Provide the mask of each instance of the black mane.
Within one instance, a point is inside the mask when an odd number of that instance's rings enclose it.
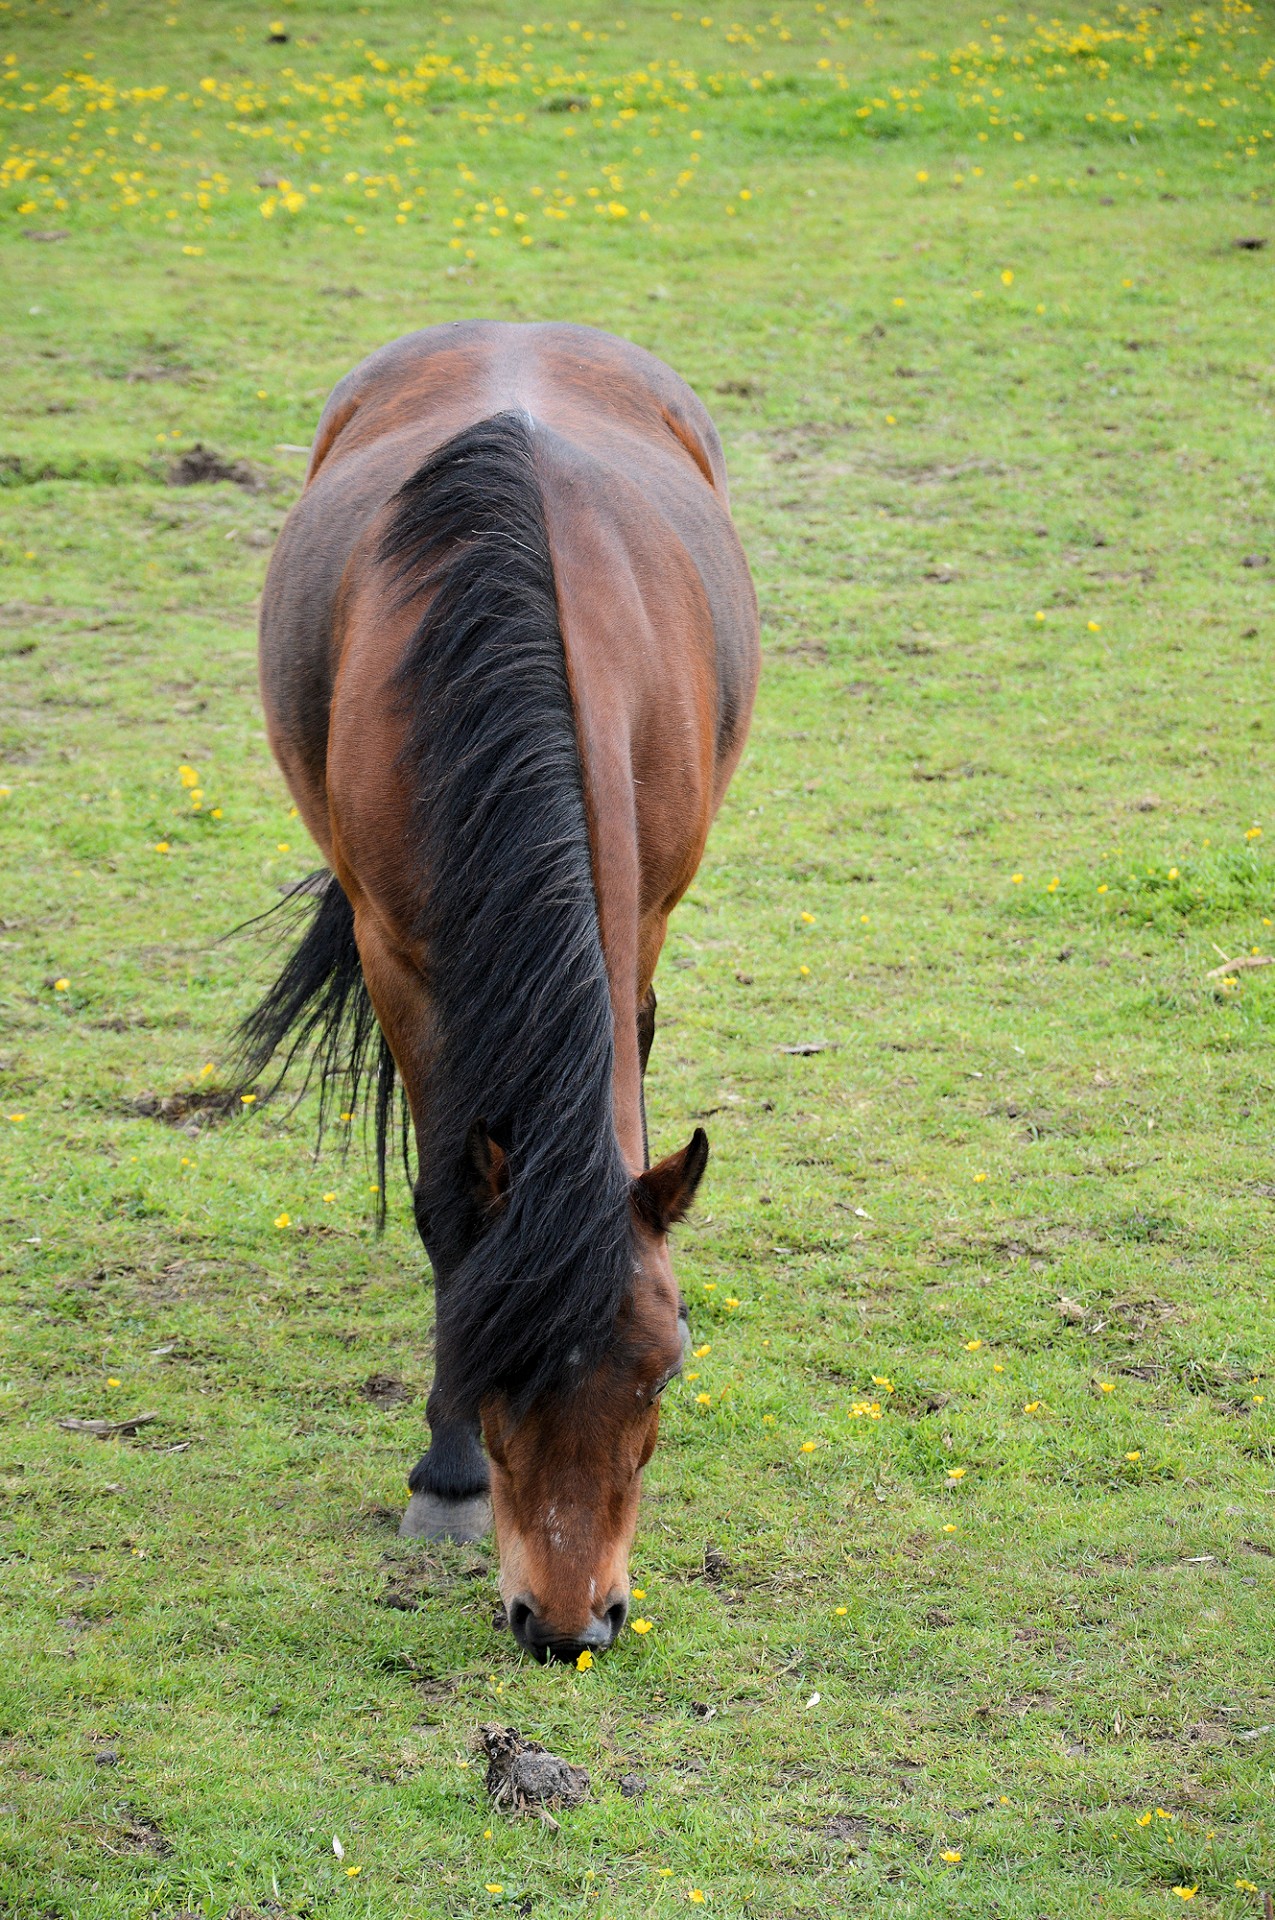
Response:
[[[434,1044],[418,1139],[417,1219],[436,1274],[438,1372],[456,1412],[472,1412],[485,1394],[502,1389],[523,1404],[599,1361],[632,1280],[634,1254],[627,1174],[616,1139],[612,1107],[613,1015],[598,923],[581,766],[530,418],[508,411],[469,427],[434,454],[392,499],[379,558],[392,571],[406,604],[424,609],[393,689],[409,725],[400,766],[413,798],[410,867],[420,876],[419,921]],[[331,877],[306,937],[274,991],[245,1025],[249,1070],[259,1070],[285,1036],[317,1041],[325,1092],[340,1058],[361,1066],[371,1050],[348,901]],[[510,1184],[502,1211],[484,1215],[476,1205],[467,1142],[476,1121],[505,1149]],[[390,1109],[382,1043],[376,1102],[377,1162],[383,1168]]]

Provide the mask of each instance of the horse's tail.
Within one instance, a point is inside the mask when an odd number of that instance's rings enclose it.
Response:
[[[396,1077],[394,1058],[376,1019],[355,940],[353,908],[335,875],[321,870],[291,890],[279,906],[250,926],[269,924],[280,911],[292,922],[299,912],[309,914],[306,926],[274,983],[236,1031],[235,1081],[246,1089],[283,1053],[263,1099],[275,1093],[298,1055],[306,1061],[306,1074],[297,1098],[319,1077],[319,1136],[335,1102],[340,1101],[342,1122],[351,1121],[365,1095],[371,1095],[374,1121],[379,1225],[384,1223],[388,1132]]]

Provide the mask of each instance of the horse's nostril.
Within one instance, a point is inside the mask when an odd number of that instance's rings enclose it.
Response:
[[[628,1610],[627,1601],[620,1600],[614,1603],[607,1609],[606,1620],[612,1642],[616,1639],[625,1625]]]
[[[508,1610],[509,1625],[516,1638],[525,1644],[528,1638],[528,1629],[534,1617],[532,1607],[525,1600],[514,1600]]]

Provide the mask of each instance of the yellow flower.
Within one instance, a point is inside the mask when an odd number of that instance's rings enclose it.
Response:
[[[489,1894],[496,1895],[502,1894],[504,1890],[502,1883],[486,1883],[485,1889]]]
[[[589,1648],[584,1648],[578,1656],[576,1663],[577,1670],[581,1672],[587,1671],[594,1665],[593,1656]]]
[[[957,1529],[955,1523],[945,1523],[942,1530],[946,1533],[954,1533]]]
[[[248,1105],[253,1104],[256,1100],[257,1096],[251,1092],[240,1096],[241,1104]]]
[[[1236,1890],[1244,1892],[1251,1892],[1255,1893],[1259,1891],[1257,1884],[1243,1878],[1237,1878],[1234,1883]]]
[[[322,1197],[325,1203],[330,1203],[335,1201],[337,1197],[335,1192],[330,1191],[324,1193]]]
[[[640,1600],[644,1600],[646,1596],[646,1590],[641,1588],[633,1587],[631,1590],[631,1594],[634,1599]]]
[[[631,1623],[632,1631],[640,1635],[644,1635],[652,1630],[652,1622],[643,1618],[635,1618]]]
[[[693,1350],[693,1357],[699,1359],[707,1356],[712,1351],[710,1343],[705,1343]]]
[[[697,1404],[703,1406],[707,1406],[711,1404],[711,1395],[706,1392],[701,1392],[696,1397]]]
[[[807,1454],[817,1450],[817,1443],[813,1441],[807,1441],[801,1444],[800,1451]]]
[[[735,1309],[739,1304],[739,1299],[734,1296],[726,1296],[724,1303],[728,1309]]]
[[[803,976],[808,976],[810,973],[810,969],[808,965],[802,965],[799,970]]]
[[[209,1062],[200,1070],[199,1079],[205,1078],[210,1074],[215,1071],[215,1063]]]
[[[1246,833],[1246,838],[1250,841],[1262,836],[1262,828],[1259,826],[1252,826]]]
[[[1013,271],[1009,269],[1002,270],[1001,277],[1002,285],[1008,286],[1012,285],[1014,277]]]
[[[1103,883],[1098,886],[1097,891],[1100,894],[1105,894],[1109,889],[1107,884]]]
[[[1088,630],[1092,632],[1096,632],[1100,630],[1100,622],[1090,619],[1087,623]]]
[[[809,925],[815,923],[815,915],[804,910],[801,915],[802,922]]]
[[[1175,1886],[1170,1890],[1179,1898],[1186,1900],[1194,1898],[1198,1890],[1198,1882],[1195,1886]]]
[[[287,1229],[291,1224],[290,1215],[285,1211],[275,1218],[274,1224],[277,1229]]]
[[[112,1389],[117,1388],[121,1385],[120,1379],[116,1377],[108,1377],[107,1383],[107,1387]]]
[[[892,1382],[889,1377],[883,1376],[871,1376],[872,1384],[889,1392],[894,1392],[894,1388]]]
[[[215,819],[220,820],[223,816],[223,811],[221,807],[216,807],[211,810],[211,817]]]
[[[358,1876],[362,1870],[361,1866],[356,1865],[345,1868],[347,1877],[353,1878]]]
[[[286,853],[290,851],[290,847],[289,843],[281,842],[277,844],[277,850],[281,853]]]
[[[12,1112],[7,1116],[10,1122],[16,1124],[23,1122],[26,1117],[25,1113],[19,1112]]]
[[[483,1839],[491,1839],[493,1836],[493,1832],[491,1828],[484,1830]]]
[[[1112,1393],[1115,1389],[1115,1384],[1110,1382],[1102,1381],[1098,1383],[1101,1391],[1104,1393]]]
[[[972,1352],[978,1351],[983,1345],[981,1338],[974,1338],[965,1343],[966,1350]]]
[[[964,1477],[967,1471],[964,1467],[955,1467],[948,1470],[948,1478],[953,1481],[958,1481]]]
[[[69,978],[62,977],[55,980],[53,984],[55,992],[65,992],[69,990]]]
[[[170,844],[165,840],[155,843],[154,850],[161,853],[168,853],[170,850]]]
[[[848,1609],[845,1605],[835,1607],[834,1613],[839,1616],[843,1616],[848,1613]]]
[[[961,1862],[962,1856],[961,1849],[943,1849],[939,1857],[946,1862],[954,1864]]]
[[[1032,1413],[1039,1410],[1041,1403],[1037,1400],[1024,1404],[1024,1413]]]
[[[993,1371],[996,1373],[1003,1373],[1005,1369],[1002,1363],[993,1363]]]
[[[182,786],[188,789],[195,788],[199,782],[199,775],[193,767],[184,764],[179,767],[179,776]]]
[[[1170,1822],[1174,1817],[1173,1813],[1157,1806],[1155,1810],[1156,1817]]]
[[[918,170],[916,174],[916,181],[923,184],[928,182],[929,176],[927,171],[923,170]]]
[[[705,1894],[696,1887],[688,1891],[688,1901],[694,1904],[703,1904],[706,1898]]]
[[[987,1173],[981,1171],[974,1174],[973,1178],[976,1183],[984,1183],[987,1179]]]
[[[1126,1461],[1133,1463],[1139,1462],[1142,1456],[1141,1450],[1133,1450],[1126,1452],[1125,1457]]]
[[[1034,617],[1037,622],[1044,622],[1046,616],[1043,610],[1038,610]]]
[[[771,1425],[775,1424],[776,1416],[770,1413],[762,1415],[763,1424]],[[16,1118],[20,1118],[25,1116],[11,1116]]]
[[[1018,873],[1014,873],[1011,877],[1012,884],[1022,884],[1025,876],[1020,872]]]

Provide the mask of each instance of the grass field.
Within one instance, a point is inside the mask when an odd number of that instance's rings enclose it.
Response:
[[[1275,1444],[1271,972],[1221,964],[1272,952],[1274,27],[1261,11],[1215,0],[1044,17],[932,0],[559,15],[277,1],[277,8],[132,4],[2,8],[5,427],[0,455],[2,1378],[0,1913],[8,1920],[566,1915],[888,1916],[1256,1915],[1275,1880]],[[312,1160],[313,1111],[216,1107],[227,1031],[270,976],[270,952],[219,937],[315,864],[266,749],[254,684],[254,598],[328,386],[366,351],[410,327],[472,314],[580,319],[631,336],[673,362],[715,411],[762,605],[767,667],[751,748],[665,952],[648,1100],[658,1152],[707,1114],[715,1159],[676,1256],[701,1354],[667,1404],[633,1563],[649,1631],[583,1673],[529,1666],[496,1631],[489,1555],[394,1540],[430,1377],[429,1292],[400,1186],[381,1240],[361,1148]],[[491,1813],[473,1738],[483,1721],[512,1723],[590,1771],[594,1795],[558,1829]],[[165,477],[199,443],[240,476],[181,490]],[[59,1421],[159,1417],[105,1443]]]

